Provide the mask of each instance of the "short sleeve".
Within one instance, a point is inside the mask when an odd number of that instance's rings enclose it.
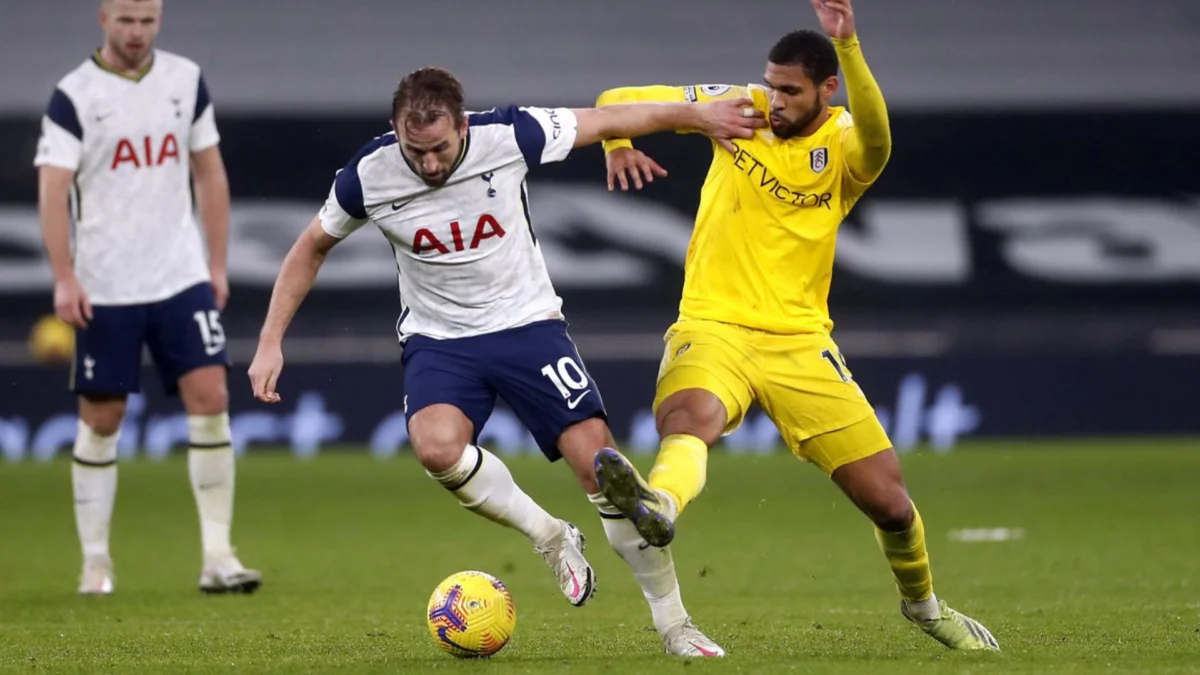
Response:
[[[202,73],[198,79],[196,100],[189,142],[189,151],[197,152],[219,144],[220,138],[216,124],[212,101]]]
[[[343,239],[364,225],[367,221],[361,202],[361,187],[359,191],[359,204],[344,204],[342,200],[346,198],[347,186],[350,182],[357,182],[357,174],[351,179],[347,172],[352,171],[356,174],[356,168],[350,168],[339,171],[325,203],[320,211],[319,216],[323,230],[329,235],[339,239]],[[358,213],[351,213],[351,209],[359,209]],[[357,214],[362,213],[362,218]]]
[[[527,154],[527,163],[532,167],[543,163],[556,162],[566,159],[574,145],[577,133],[577,118],[570,108],[520,108],[520,112],[527,116],[528,121],[523,124],[514,126],[518,135],[517,139],[524,155],[526,143],[533,151],[536,143],[540,142],[540,152],[536,152],[536,163],[531,165]],[[523,135],[532,138],[524,140]]]
[[[362,147],[359,151],[337,174],[326,201],[319,214],[323,229],[331,236],[341,239],[363,226],[369,220],[365,204],[359,166],[362,160],[382,148],[396,143],[396,136],[390,133],[373,139]]]
[[[510,128],[516,148],[528,168],[534,168],[544,163],[560,161],[566,158],[574,144],[577,130],[577,120],[570,108],[532,108],[509,106],[480,113],[474,113],[469,116],[469,125],[474,126],[504,125]]]
[[[54,166],[74,171],[78,169],[81,161],[83,132],[79,117],[73,102],[67,94],[60,89],[55,89],[42,121],[42,127],[34,162],[35,166]]]

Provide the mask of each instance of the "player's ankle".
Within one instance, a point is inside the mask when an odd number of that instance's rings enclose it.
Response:
[[[686,622],[689,617],[687,612],[683,605],[678,584],[672,591],[663,597],[653,597],[643,591],[651,610],[653,622],[658,633],[662,635]]]
[[[674,521],[678,516],[680,509],[680,505],[677,497],[666,490],[657,488],[656,492],[664,508],[664,514],[669,520]]]
[[[222,562],[235,557],[233,549],[230,545],[229,547],[219,547],[207,548],[204,550],[203,557],[206,563],[211,562]]]
[[[111,564],[111,559],[107,545],[101,547],[88,547],[84,554],[84,565],[106,565]]]
[[[917,601],[905,599],[904,602],[909,614],[914,618],[921,621],[933,621],[940,618],[940,606],[936,595],[931,594],[927,599]]]

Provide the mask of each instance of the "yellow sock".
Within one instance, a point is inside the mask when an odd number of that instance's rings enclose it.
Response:
[[[651,487],[665,491],[674,499],[677,509],[676,518],[686,506],[700,494],[706,482],[708,447],[699,437],[683,434],[673,434],[662,439],[655,464],[649,475],[648,481]]]
[[[921,601],[930,598],[933,592],[932,577],[928,554],[926,546],[923,522],[914,504],[914,520],[907,530],[900,532],[885,532],[876,528],[876,538],[891,567],[899,592],[903,599],[911,601]]]

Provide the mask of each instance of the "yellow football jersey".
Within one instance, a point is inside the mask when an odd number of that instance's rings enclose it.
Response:
[[[695,227],[686,257],[683,295],[680,307],[680,318],[710,319],[777,333],[828,332],[832,327],[827,304],[835,253],[838,226],[867,188],[852,175],[845,162],[844,142],[854,121],[843,107],[831,107],[828,120],[811,136],[780,140],[768,128],[759,131],[753,139],[735,141],[739,151],[735,155],[714,143],[714,157],[703,187]],[[710,96],[750,95],[757,108],[769,114],[768,91],[759,85],[742,88],[697,87],[690,95],[701,101]]]
[[[753,139],[736,140],[736,155],[713,142],[713,159],[706,177],[685,264],[685,280],[680,309],[680,319],[708,319],[781,334],[829,332],[832,326],[827,304],[839,225],[871,183],[856,179],[846,162],[849,149],[859,142],[850,113],[843,107],[830,106],[828,120],[811,136],[779,139],[767,128],[758,131]],[[729,97],[750,97],[756,108],[770,114],[769,91],[763,85],[708,85],[673,87],[659,85],[613,89],[604,93],[597,103],[602,105],[639,100],[704,102]],[[606,150],[629,145],[629,140],[606,141]]]

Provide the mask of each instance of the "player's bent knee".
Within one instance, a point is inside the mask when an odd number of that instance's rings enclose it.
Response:
[[[123,419],[123,415],[104,414],[99,414],[83,420],[84,422],[96,435],[104,437],[111,436],[119,431]]]
[[[228,411],[228,392],[223,386],[215,390],[207,391],[192,398],[185,406],[190,415],[209,416],[216,415]]]
[[[890,492],[888,497],[868,506],[868,515],[878,528],[886,532],[901,532],[908,529],[913,523],[915,516],[914,507],[905,490],[901,488]]]
[[[567,428],[559,438],[558,445],[559,450],[577,478],[584,490],[591,494],[598,492],[599,488],[595,477],[594,460],[598,451],[604,447],[615,448],[615,442],[606,421],[601,417],[597,416],[576,423]]]
[[[410,432],[410,440],[419,461],[426,470],[436,473],[450,469],[457,463],[471,439],[463,436],[448,429],[439,429],[434,427],[415,432]]]
[[[98,436],[106,437],[111,436],[119,431],[126,410],[126,401],[124,397],[93,396],[85,395],[81,399],[80,412],[80,420],[94,433]]]
[[[676,434],[686,434],[700,438],[711,447],[720,438],[728,421],[724,403],[715,395],[705,390],[693,389],[678,392],[670,396],[660,404],[656,417],[657,426],[660,436],[664,437]]]
[[[224,366],[203,367],[186,374],[180,380],[180,392],[185,408],[190,415],[209,416],[227,412],[229,407],[228,394]]]
[[[420,462],[425,469],[432,472],[441,472],[449,469],[458,461],[467,445],[472,442],[473,430],[471,422],[460,411],[450,406],[431,406],[416,413],[409,422],[410,441]]]

